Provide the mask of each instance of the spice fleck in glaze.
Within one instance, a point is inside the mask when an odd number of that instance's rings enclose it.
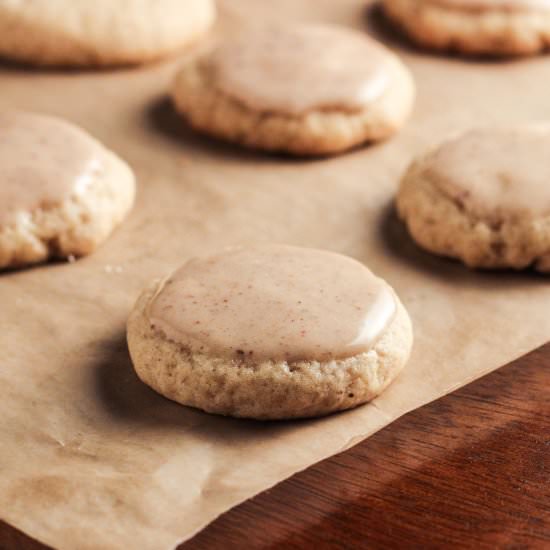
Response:
[[[191,260],[178,270],[161,285],[149,308],[148,314],[150,323],[172,340],[192,350],[238,359],[286,361],[340,359],[369,350],[394,317],[396,310],[396,301],[392,290],[384,281],[376,277],[362,264],[350,258],[331,252],[278,245],[259,245],[253,247],[231,249],[218,255]]]
[[[69,123],[54,117],[28,113],[10,111],[0,113],[0,225],[10,224],[21,213],[57,205],[74,193],[81,193],[101,168],[104,151],[101,145],[83,131]]]
[[[432,154],[427,170],[427,176],[431,181],[438,182],[438,187],[449,197],[463,205],[464,209],[474,215],[507,218],[516,216],[525,217],[534,217],[550,214],[550,165],[548,161],[550,150],[550,125],[530,125],[518,128],[492,128],[473,130],[445,143]]]
[[[253,109],[300,116],[310,110],[336,108],[349,111],[357,111],[379,98],[385,91],[390,79],[388,65],[392,55],[368,36],[359,32],[328,25],[315,24],[311,25],[272,26],[247,32],[223,43],[214,51],[211,60],[216,86],[223,92]]]

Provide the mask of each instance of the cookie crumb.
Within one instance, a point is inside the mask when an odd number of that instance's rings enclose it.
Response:
[[[123,268],[120,266],[115,266],[108,264],[107,263],[104,267],[104,271],[107,273],[116,273],[118,274],[123,272]]]

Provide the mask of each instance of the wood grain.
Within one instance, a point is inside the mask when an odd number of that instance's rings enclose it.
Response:
[[[226,513],[189,542],[180,546],[180,550],[224,549],[233,548],[260,549],[403,548],[542,549],[550,546],[550,344],[455,392],[404,417],[350,450],[316,465]],[[41,550],[45,547],[0,521],[0,548],[8,550]]]

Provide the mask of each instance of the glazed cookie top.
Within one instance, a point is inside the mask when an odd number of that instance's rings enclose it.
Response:
[[[357,111],[379,98],[385,91],[390,79],[389,69],[390,53],[382,46],[359,32],[328,25],[317,24],[284,26],[276,25],[246,32],[221,44],[212,54],[211,61],[216,86],[223,92],[253,109],[296,115],[315,109],[339,109],[349,111]]]
[[[213,256],[194,259],[185,264],[161,284],[148,309],[148,318],[153,328],[162,331],[166,337],[195,351],[203,351],[219,356],[257,361],[264,360],[326,360],[348,357],[369,350],[394,317],[396,310],[396,299],[389,285],[375,276],[362,264],[348,257],[326,251],[278,245],[259,245],[247,248],[234,248]]]
[[[472,130],[456,138],[446,142],[424,159],[425,174],[430,181],[467,211],[477,216],[502,219],[515,216],[534,217],[550,214],[550,164],[548,160],[550,149],[550,125],[528,125],[515,128],[492,128]]]
[[[428,0],[432,3],[464,10],[483,11],[498,10],[515,11],[519,11],[535,9],[550,9],[550,0]]]
[[[99,143],[75,126],[60,119],[43,115],[12,111],[0,113],[0,226],[9,223],[23,212],[28,212],[60,203],[72,193],[81,193],[102,167],[103,149]]]

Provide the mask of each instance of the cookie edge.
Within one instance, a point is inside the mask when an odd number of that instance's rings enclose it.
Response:
[[[316,417],[355,407],[373,399],[381,393],[394,381],[405,365],[411,352],[413,338],[411,321],[404,307],[396,295],[397,311],[391,323],[369,351],[343,359],[324,362],[302,361],[293,363],[265,361],[259,363],[241,362],[194,352],[168,339],[160,331],[153,330],[147,317],[147,307],[161,281],[157,281],[141,294],[128,319],[127,330],[128,345],[135,371],[143,382],[162,395],[181,404],[219,415],[268,420]]]

